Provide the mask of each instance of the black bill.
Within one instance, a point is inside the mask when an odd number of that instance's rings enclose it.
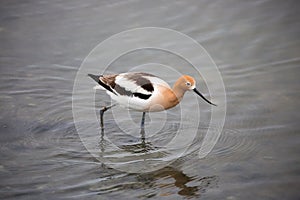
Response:
[[[195,88],[192,90],[201,97],[208,103],[212,105],[217,106],[217,105],[211,102],[207,99]]]

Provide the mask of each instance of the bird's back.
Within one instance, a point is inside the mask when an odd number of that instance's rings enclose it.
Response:
[[[123,106],[136,110],[147,110],[152,97],[155,92],[160,85],[164,87],[169,88],[171,87],[164,81],[156,76],[147,73],[137,72],[131,72],[129,73],[125,73],[110,75],[103,75],[99,77],[100,82],[99,84],[107,90],[107,92],[111,97],[113,99]]]

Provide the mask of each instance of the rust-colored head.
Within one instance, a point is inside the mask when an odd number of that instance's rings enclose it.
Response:
[[[196,88],[196,82],[194,78],[190,76],[186,75],[184,75],[180,77],[175,84],[174,90],[178,90],[183,92],[181,93],[184,93],[189,90],[190,91],[192,90],[207,102],[212,105],[216,105],[212,103],[203,96]]]
[[[193,90],[195,88],[196,82],[194,78],[190,76],[186,75],[181,76],[184,78],[184,84],[188,91],[189,90]]]
[[[192,90],[196,87],[195,86],[196,83],[193,77],[186,75],[181,76],[176,82],[175,85],[176,88],[173,88],[181,91],[184,93],[185,91]]]

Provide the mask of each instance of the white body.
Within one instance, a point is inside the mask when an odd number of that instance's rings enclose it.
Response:
[[[122,107],[139,111],[152,111],[152,112],[165,110],[162,106],[161,106],[153,104],[155,99],[159,96],[162,95],[159,91],[159,88],[163,88],[162,87],[166,88],[171,89],[169,85],[163,80],[157,77],[153,76],[142,75],[146,78],[152,83],[154,89],[153,93],[146,90],[139,85],[138,85],[132,80],[127,78],[126,75],[129,73],[123,73],[116,76],[115,80],[115,84],[117,84],[121,86],[128,91],[134,93],[136,92],[148,95],[152,95],[147,99],[142,99],[138,97],[134,96],[118,95],[116,95],[110,91],[107,90],[100,85],[95,86],[94,89],[101,89],[106,90],[107,94],[115,101],[122,106]],[[116,90],[113,91],[118,94]]]

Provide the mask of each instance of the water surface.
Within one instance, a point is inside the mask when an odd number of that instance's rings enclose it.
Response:
[[[125,1],[103,2],[91,1],[44,1],[2,1],[0,8],[0,39],[1,43],[0,58],[1,75],[0,80],[0,107],[1,111],[0,132],[0,199],[57,199],[61,198],[94,199],[180,199],[184,198],[201,199],[299,199],[300,170],[299,153],[299,80],[300,50],[299,7],[295,1],[220,1],[216,2],[206,1],[173,2]],[[218,66],[225,84],[227,99],[227,109],[225,127],[213,151],[203,159],[198,159],[196,152],[180,158],[173,163],[153,172],[141,174],[134,174],[116,170],[98,161],[84,147],[75,128],[72,113],[72,93],[74,80],[78,69],[86,56],[97,44],[114,34],[125,30],[147,26],[153,26],[174,29],[190,36],[204,46]],[[177,114],[179,107],[167,112],[168,120],[158,137],[151,137],[155,133],[150,129],[145,129],[146,140],[144,145],[140,139],[139,129],[127,128],[135,137],[128,137],[116,128],[111,112],[107,112],[105,136],[123,148],[123,152],[115,152],[105,148],[105,142],[99,132],[98,139],[103,151],[117,157],[131,151],[139,155],[146,151],[161,151],[166,141],[170,140],[174,129],[177,129]],[[184,70],[187,62],[170,54],[152,50],[144,50],[131,53],[116,60],[110,67],[110,71],[119,72],[130,67],[151,62],[160,63]],[[198,136],[194,142],[196,147],[202,138],[201,131],[206,130],[210,115],[210,107],[200,100],[195,101],[195,95],[187,94],[182,102],[181,111],[187,113],[197,105],[201,111],[201,119]],[[96,97],[99,102],[95,107],[100,108],[100,99],[106,104],[109,100],[105,93],[97,92]],[[132,112],[132,121],[139,123],[140,113]],[[160,118],[156,116],[147,120],[159,126]],[[163,77],[171,84],[175,82],[176,77]],[[152,73],[164,75],[163,69]],[[198,85],[202,90],[206,90],[205,85]],[[149,156],[159,156],[153,153]]]

